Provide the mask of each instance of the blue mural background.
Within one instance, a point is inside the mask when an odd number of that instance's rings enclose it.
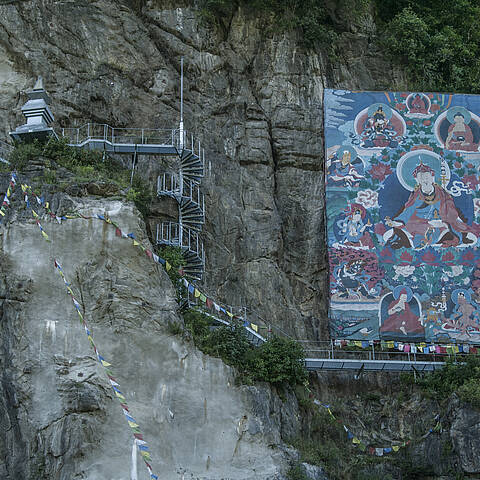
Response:
[[[330,268],[330,326],[332,337],[361,340],[391,340],[409,342],[447,342],[480,343],[480,96],[397,92],[353,92],[342,90],[325,90],[325,109],[327,233]]]

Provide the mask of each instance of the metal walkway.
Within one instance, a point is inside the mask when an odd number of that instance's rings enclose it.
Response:
[[[319,350],[306,348],[306,353],[317,355],[305,357],[305,365],[308,371],[349,371],[354,372],[358,375],[364,372],[410,372],[419,373],[432,372],[441,368],[445,365],[445,361],[437,361],[436,357],[420,354],[418,360],[416,355],[408,355],[401,352],[377,352],[377,358],[372,359],[372,352],[351,351],[323,349]],[[205,311],[196,298],[191,296],[187,292],[187,302],[190,307],[206,315],[218,323],[229,326],[231,322]],[[249,326],[244,326],[248,340],[255,346],[263,344],[267,339]],[[340,358],[353,355],[365,358]],[[325,344],[327,347],[331,342],[313,342]]]
[[[157,195],[175,198],[179,206],[179,223],[163,222],[157,225],[156,241],[159,246],[173,246],[181,249],[186,263],[184,269],[185,275],[201,281],[205,266],[205,256],[203,243],[199,235],[205,220],[205,210],[204,197],[200,190],[200,182],[204,174],[204,153],[200,143],[195,142],[193,135],[187,135],[186,131],[178,129],[115,128],[105,124],[88,123],[78,128],[64,128],[57,132],[58,136],[67,138],[70,146],[92,150],[98,150],[113,154],[129,154],[133,156],[133,169],[137,155],[150,155],[177,156],[181,162],[179,174],[165,173],[157,178]]]
[[[352,370],[358,372],[432,372],[442,368],[446,362],[424,361],[386,360],[341,359],[319,358],[306,358],[305,363],[307,370],[315,371],[316,370]]]

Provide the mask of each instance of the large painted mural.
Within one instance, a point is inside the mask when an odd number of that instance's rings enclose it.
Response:
[[[325,107],[327,233],[330,270],[330,325],[333,338],[419,342],[447,342],[480,343],[480,96],[425,93],[357,92],[340,90],[325,90]]]

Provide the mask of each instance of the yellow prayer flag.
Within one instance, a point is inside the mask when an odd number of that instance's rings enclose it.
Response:
[[[258,332],[258,325],[251,323],[250,325],[252,329],[256,332]]]
[[[124,401],[126,400],[124,396],[121,394],[117,392],[115,392],[115,393],[117,397],[118,398]]]
[[[32,209],[32,215],[36,218],[38,218],[38,214]]]
[[[73,297],[74,293],[73,290],[69,287],[67,287],[67,289],[68,293],[70,293]]]
[[[21,184],[21,188],[23,192],[26,192],[27,188],[27,185]]]
[[[352,441],[354,444],[359,444],[360,442],[360,440],[358,438],[354,437]]]
[[[110,219],[108,218],[105,219],[106,223],[110,223],[111,224],[112,223]]]
[[[68,219],[72,219],[76,218],[76,216],[70,215],[66,215],[67,220]]]
[[[130,427],[135,428],[139,427],[139,425],[134,422],[128,420],[128,423]],[[117,391],[116,393],[118,393]]]
[[[200,297],[201,293],[198,289],[195,288],[194,293],[194,297],[196,298]]]
[[[171,265],[167,260],[165,266],[167,272],[171,269]]]
[[[47,240],[50,238],[48,236],[42,229],[41,233],[43,237]]]
[[[229,317],[232,318],[233,318],[233,313],[228,311],[226,312]]]
[[[145,451],[141,451],[140,453],[142,457],[146,460],[151,460],[151,458],[150,453]]]
[[[398,452],[400,448],[400,446],[396,445],[394,446],[392,446],[392,448],[394,452]]]
[[[0,209],[0,214],[3,216],[5,216],[5,214],[3,210],[4,209]]]
[[[362,347],[362,342],[360,341],[355,341],[354,343],[356,347]]]
[[[105,367],[111,366],[112,364],[104,360],[101,360],[102,365]]]
[[[135,246],[138,246],[139,244],[140,243],[135,240],[133,242],[134,247]]]
[[[11,190],[9,186],[7,189],[6,195],[7,193],[7,197],[10,197],[11,195]]]
[[[49,202],[46,202],[45,204],[45,208],[48,209],[49,207]]]

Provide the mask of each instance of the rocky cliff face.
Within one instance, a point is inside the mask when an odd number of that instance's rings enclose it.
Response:
[[[202,355],[189,343],[168,333],[167,322],[181,322],[176,313],[175,293],[166,273],[129,242],[115,235],[115,228],[98,220],[71,219],[60,224],[41,215],[41,222],[51,242],[44,241],[33,219],[29,219],[17,192],[12,204],[7,225],[0,231],[0,380],[0,479],[130,479],[132,435],[106,377],[95,357],[76,312],[54,267],[55,258],[62,265],[89,324],[100,353],[108,360],[151,449],[156,472],[164,479],[192,478],[279,479],[290,457],[282,441],[282,435],[294,436],[298,432],[299,422],[295,396],[290,396],[283,402],[267,387],[236,387],[233,372],[219,360]],[[148,245],[143,222],[133,205],[118,200],[87,197],[77,198],[61,193],[46,193],[46,199],[59,214],[76,211],[86,216],[98,214],[110,216],[125,231],[137,232],[139,241]],[[139,478],[146,478],[147,472],[139,465]],[[5,188],[7,177],[3,174],[0,187]]]
[[[133,11],[126,2],[97,1],[88,3],[39,1],[0,6],[0,108],[3,113],[3,133],[21,123],[19,108],[24,102],[24,92],[37,75],[42,75],[53,99],[53,108],[59,126],[80,125],[88,121],[105,122],[115,126],[171,128],[179,121],[179,79],[180,57],[185,56],[185,110],[186,128],[196,133],[207,152],[207,176],[203,183],[206,194],[207,222],[204,235],[207,258],[206,284],[219,300],[231,305],[244,305],[299,337],[327,338],[326,309],[327,295],[325,249],[323,231],[322,99],[324,86],[372,89],[395,85],[398,81],[390,66],[377,56],[373,40],[374,26],[367,21],[360,25],[343,27],[341,57],[331,63],[322,52],[301,48],[296,34],[266,33],[273,24],[239,9],[230,20],[225,30],[215,30],[202,25],[196,12],[188,3],[179,8],[168,2],[150,0],[139,10]],[[147,168],[152,159],[141,159],[139,168],[154,182],[157,169]],[[331,12],[336,21],[343,16],[332,3]]]
[[[233,305],[245,305],[298,337],[327,338],[326,309],[327,290],[324,233],[322,95],[324,86],[366,89],[401,88],[404,78],[376,54],[373,22],[343,26],[341,55],[332,62],[320,51],[302,49],[295,34],[268,33],[268,22],[240,10],[218,31],[202,25],[191,5],[150,0],[135,11],[128,2],[35,0],[0,4],[0,130],[4,135],[22,121],[19,109],[36,77],[41,74],[52,97],[57,124],[65,127],[95,121],[117,126],[170,128],[179,122],[179,57],[185,56],[186,76],[185,107],[186,127],[197,134],[207,152],[207,174],[203,183],[208,210],[204,234],[207,258],[205,286],[220,301]],[[101,222],[76,219],[60,225],[41,218],[53,242],[45,244],[35,224],[22,212],[18,193],[9,219],[0,234],[0,479],[129,479],[131,435],[104,376],[97,366],[76,314],[53,267],[53,258],[60,260],[79,295],[98,344],[113,367],[151,447],[154,467],[160,478],[245,479],[280,479],[294,455],[282,441],[294,437],[303,429],[294,396],[282,400],[267,387],[236,387],[231,370],[218,360],[203,356],[191,344],[168,334],[166,324],[178,321],[174,292],[167,276]],[[476,456],[479,415],[453,401],[444,431],[412,450],[417,463],[426,458],[440,479],[458,468],[474,476],[480,469]],[[348,419],[365,436],[383,416],[394,419],[375,440],[394,438],[396,431],[421,409],[423,421],[429,420],[428,404],[408,404],[404,415],[382,405],[380,399],[393,397],[385,385],[367,383],[364,388],[383,392],[378,400],[353,398],[351,381],[321,377],[319,396],[329,401],[346,390],[347,406],[368,413],[372,427]],[[76,197],[51,191],[48,198],[59,213],[73,209],[87,214],[108,212],[126,231],[136,231],[146,243],[155,218],[145,226],[133,206],[117,198]],[[140,158],[139,172],[152,183],[165,164],[150,158]],[[368,469],[366,478],[402,475],[402,468],[386,466]],[[157,214],[175,214],[175,206],[155,206]],[[341,24],[342,16],[332,1],[331,15]],[[319,471],[309,470],[312,478],[325,478]],[[0,192],[6,187],[7,176],[1,177]]]

